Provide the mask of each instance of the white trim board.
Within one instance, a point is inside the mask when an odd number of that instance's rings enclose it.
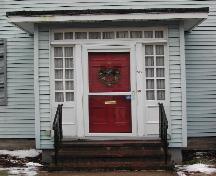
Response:
[[[49,16],[36,16],[32,17],[14,16],[7,17],[9,18],[9,22],[12,23],[31,34],[34,32],[34,23],[41,23],[45,24],[49,22],[56,23],[61,23],[86,22],[108,21],[132,21],[136,20],[143,21],[157,20],[170,21],[174,20],[183,21],[184,23],[184,30],[187,31],[191,30],[193,28],[197,25],[201,23],[204,19],[207,19],[209,13],[205,12],[200,12],[198,13],[169,13],[141,14],[123,14],[95,15],[85,15],[65,16],[61,15]]]
[[[136,101],[136,95],[133,95],[136,89],[135,69],[135,64],[134,62],[136,61],[135,54],[135,45],[129,43],[121,46],[115,46],[115,48],[112,47],[112,45],[102,45],[98,44],[92,45],[83,45],[82,50],[83,55],[82,56],[83,69],[84,89],[84,109],[83,107],[84,113],[83,119],[84,125],[84,132],[85,136],[133,136],[137,136],[137,130]],[[108,52],[113,51],[114,48],[116,53],[117,52],[122,52],[122,48],[124,52],[129,52],[130,54],[130,69],[131,91],[129,92],[120,92],[121,96],[122,94],[126,95],[130,94],[131,96],[135,96],[135,97],[131,102],[131,108],[132,114],[131,112],[132,118],[131,116],[132,126],[132,133],[90,133],[89,130],[89,117],[88,96],[92,93],[89,93],[88,76],[88,52]],[[114,94],[116,93],[97,93],[97,95],[109,95]]]
[[[34,33],[34,87],[35,105],[35,136],[36,148],[39,149],[40,149],[40,133],[41,135],[40,128],[40,110],[39,93],[39,66],[38,68],[39,64],[39,46],[38,41],[39,37],[38,30],[38,25],[35,25],[34,28],[35,28]]]

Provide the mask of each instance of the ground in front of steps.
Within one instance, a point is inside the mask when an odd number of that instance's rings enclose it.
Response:
[[[176,176],[176,172],[168,171],[135,171],[116,171],[112,172],[50,172],[52,173],[44,172],[40,172],[39,175],[42,176],[60,176],[58,175],[65,176]]]

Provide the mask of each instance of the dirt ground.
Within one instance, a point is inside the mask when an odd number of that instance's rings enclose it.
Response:
[[[138,172],[130,171],[132,172],[126,171],[116,171],[114,172],[49,172],[51,173],[45,172],[40,172],[39,175],[42,176],[57,176],[61,175],[62,176],[174,176],[178,175],[174,172],[166,171],[136,171]]]

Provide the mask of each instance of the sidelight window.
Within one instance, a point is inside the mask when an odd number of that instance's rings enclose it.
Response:
[[[54,69],[55,89],[55,102],[67,102],[74,101],[74,62],[73,51],[73,47],[54,47]]]
[[[164,54],[164,45],[145,45],[145,66],[146,86],[146,99],[149,100],[165,100],[165,73]]]

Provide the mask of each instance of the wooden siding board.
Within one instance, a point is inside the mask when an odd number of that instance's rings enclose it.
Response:
[[[7,79],[8,105],[6,106],[0,107],[0,124],[1,128],[0,134],[0,138],[34,138],[34,105],[33,82],[33,46],[33,42],[32,38],[16,27],[8,23],[6,18],[1,13],[0,18],[0,38],[4,38],[7,39]]]
[[[179,25],[170,25],[168,31],[168,35],[169,55],[169,77],[170,77],[169,81],[170,87],[170,109],[169,118],[171,119],[169,125],[171,129],[170,130],[171,137],[170,142],[169,141],[171,147],[183,146],[182,145],[182,99],[181,78],[181,67],[180,44],[180,38]]]
[[[216,46],[216,17],[215,8],[210,8],[211,12],[209,18],[203,23],[198,27],[194,29],[191,33],[186,35],[186,58],[187,90],[187,97],[188,129],[188,137],[196,137],[215,136],[216,130],[215,126],[216,112],[216,96],[215,92],[216,82],[215,83],[216,76],[215,72],[216,68],[216,54],[215,50]]]
[[[38,66],[39,72],[39,96],[40,116],[40,132],[41,136],[40,139],[41,148],[53,148],[53,142],[50,135],[51,135],[51,121],[50,102],[50,72],[49,74],[50,68],[50,58],[49,43],[50,45],[49,36],[49,28],[47,27],[40,26],[39,29],[39,57],[39,68]]]

